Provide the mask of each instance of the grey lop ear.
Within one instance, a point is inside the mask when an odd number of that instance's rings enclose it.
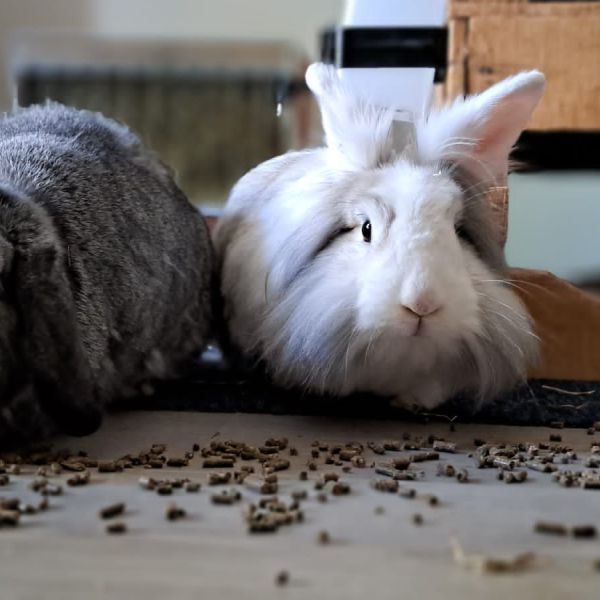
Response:
[[[0,236],[2,288],[16,314],[16,334],[12,351],[21,373],[23,392],[33,403],[37,403],[62,432],[72,435],[85,435],[99,428],[102,418],[100,404],[94,396],[94,379],[87,363],[80,338],[74,301],[65,268],[64,254],[51,222],[43,211],[28,199],[19,197],[7,190],[0,189],[0,222],[11,225],[4,227],[5,237]]]
[[[19,326],[22,332],[20,353],[31,379],[37,401],[45,413],[53,420],[60,431],[69,435],[80,436],[92,433],[100,427],[102,420],[102,413],[94,397],[91,373],[83,358],[85,354],[80,346],[73,304],[64,272],[57,264],[58,257],[52,248],[30,248],[25,253],[17,251],[14,258],[12,282],[15,286],[14,293],[19,313]]]

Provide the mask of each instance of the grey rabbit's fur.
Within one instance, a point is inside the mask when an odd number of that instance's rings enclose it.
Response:
[[[127,128],[100,115],[52,104],[19,110],[0,119],[0,446],[40,437],[58,429],[73,434],[84,434],[98,427],[104,407],[116,399],[136,394],[148,381],[176,376],[190,359],[206,342],[212,318],[213,260],[209,234],[202,217],[175,184],[168,170]]]

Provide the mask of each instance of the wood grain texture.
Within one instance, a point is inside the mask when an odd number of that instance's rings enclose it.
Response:
[[[583,129],[600,129],[600,71],[597,58],[600,54],[600,13],[595,15],[568,17],[521,17],[507,18],[499,16],[475,17],[469,20],[468,51],[468,93],[478,93],[504,78],[522,70],[535,68],[543,71],[547,79],[547,86],[545,94],[528,125],[528,129],[539,130]]]
[[[596,2],[530,2],[530,0],[449,0],[448,14],[450,18],[499,15],[507,17],[522,16],[535,16],[539,17],[550,16],[568,17],[575,16],[600,15],[600,4]]]

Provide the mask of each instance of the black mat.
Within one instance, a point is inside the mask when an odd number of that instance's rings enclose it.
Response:
[[[477,409],[469,399],[453,399],[431,413],[416,414],[391,407],[387,399],[368,395],[359,395],[343,398],[334,398],[304,394],[275,387],[260,376],[241,378],[226,371],[198,371],[186,380],[161,384],[153,396],[137,399],[128,404],[128,408],[187,411],[267,413],[272,414],[313,415],[421,421],[436,419],[511,425],[548,425],[554,421],[562,421],[566,427],[588,427],[600,419],[600,382],[534,380],[522,387]]]

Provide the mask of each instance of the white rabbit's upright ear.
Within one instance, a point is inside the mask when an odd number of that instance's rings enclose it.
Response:
[[[458,100],[449,106],[433,112],[427,121],[419,127],[417,132],[418,152],[424,162],[447,161],[460,165],[478,179],[494,184],[503,185],[507,175],[509,154],[542,95],[545,84],[544,75],[538,71],[529,71],[507,78],[478,95]]]
[[[370,103],[366,97],[359,96],[348,88],[339,78],[335,67],[321,63],[314,63],[308,67],[306,74],[306,83],[317,99],[321,111],[323,128],[325,132],[327,146],[335,165],[344,169],[357,170],[374,168],[390,161],[393,156],[391,134],[393,111],[387,108],[378,107]]]

